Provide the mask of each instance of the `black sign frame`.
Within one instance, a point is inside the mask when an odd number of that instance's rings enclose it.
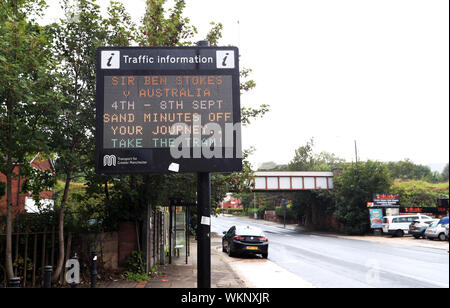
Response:
[[[170,154],[170,148],[128,148],[104,149],[103,142],[104,125],[103,121],[104,107],[104,76],[146,76],[150,75],[169,76],[192,76],[196,75],[203,76],[232,76],[232,102],[233,124],[241,123],[240,92],[239,51],[237,47],[98,47],[97,52],[97,83],[96,136],[95,169],[97,173],[111,175],[157,173],[171,173],[168,167],[175,163],[179,169],[174,172],[185,173],[208,172],[236,172],[242,170],[242,152],[238,152],[241,147],[241,136],[233,132],[233,158],[225,158],[225,148],[222,148],[222,158],[200,158],[187,158],[173,159]],[[226,68],[219,69],[200,64],[195,64],[195,69],[192,64],[182,65],[178,68],[166,69],[170,64],[160,66],[156,68],[124,69],[117,69],[109,70],[101,68],[102,51],[114,51],[116,50],[125,53],[147,52],[156,53],[173,52],[179,55],[187,53],[199,55],[206,52],[210,54],[219,51],[234,51],[234,67],[230,69]],[[112,157],[130,157],[149,162],[145,165],[136,165],[104,166],[105,156]],[[191,157],[193,157],[193,149],[190,148]]]

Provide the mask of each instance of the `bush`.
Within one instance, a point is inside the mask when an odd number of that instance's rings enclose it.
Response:
[[[267,209],[267,207],[265,206],[258,208],[249,208],[248,211],[248,215],[253,217],[256,212],[257,214],[259,219],[263,219],[265,214],[265,212]]]
[[[240,208],[235,208],[237,209],[221,209],[220,213],[221,212],[223,214],[229,214],[234,215],[241,216],[245,215],[244,209]]]
[[[444,183],[434,184],[423,181],[411,181],[407,182],[399,181],[395,181],[391,188],[391,193],[398,193],[400,197],[400,201],[402,205],[408,207],[412,206],[417,207],[433,207],[437,206],[437,200],[441,197],[449,197],[449,182]]]
[[[248,215],[250,216],[254,216],[255,213],[258,213],[258,208],[254,209],[256,208],[249,208],[248,211]]]
[[[336,196],[336,206],[334,216],[338,221],[345,226],[345,232],[351,235],[360,235],[370,231],[369,214],[366,203],[373,200],[373,194],[376,193],[388,192],[392,183],[388,169],[384,164],[379,162],[368,161],[355,164],[347,164],[343,169],[340,175],[334,179]]]
[[[286,210],[286,218],[289,219],[293,219],[293,220],[297,219],[297,215],[292,207],[288,207]],[[284,217],[284,211],[282,207],[278,207],[275,209],[277,217]]]
[[[143,252],[141,251],[133,251],[130,256],[126,259],[127,272],[130,273],[138,274],[142,274],[146,275],[145,265],[144,260]]]

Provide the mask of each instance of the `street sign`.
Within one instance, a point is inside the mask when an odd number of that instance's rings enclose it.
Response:
[[[397,208],[401,206],[400,205],[399,194],[374,194],[373,197],[373,207],[393,208]]]
[[[100,47],[97,52],[97,97],[96,128],[96,172],[103,174],[163,173],[178,172],[233,172],[242,170],[240,95],[238,49],[234,47],[179,47],[175,48],[163,47]]]
[[[369,209],[370,221],[372,230],[373,229],[377,229],[382,228],[383,220],[383,210],[381,209]]]

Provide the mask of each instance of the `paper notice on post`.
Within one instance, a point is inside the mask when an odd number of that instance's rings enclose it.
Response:
[[[176,163],[171,163],[171,165],[170,165],[168,170],[174,172],[178,173],[180,168],[180,165]]]
[[[211,218],[209,217],[202,216],[201,220],[201,224],[203,225],[207,225],[210,226],[211,224]]]

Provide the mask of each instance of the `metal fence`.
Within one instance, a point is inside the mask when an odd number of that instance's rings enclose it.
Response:
[[[12,235],[12,252],[14,275],[20,277],[21,287],[42,287],[44,278],[45,267],[50,265],[55,269],[59,253],[58,234],[57,229],[53,228],[50,231],[14,233]],[[70,258],[73,254],[77,253],[80,263],[85,260],[89,260],[90,247],[89,242],[89,235],[78,234],[74,235],[68,231],[65,235],[65,261]],[[7,276],[5,268],[6,238],[6,234],[0,234],[0,285],[6,288],[7,282]],[[63,268],[59,280],[59,284],[64,285],[64,281],[65,269]]]

